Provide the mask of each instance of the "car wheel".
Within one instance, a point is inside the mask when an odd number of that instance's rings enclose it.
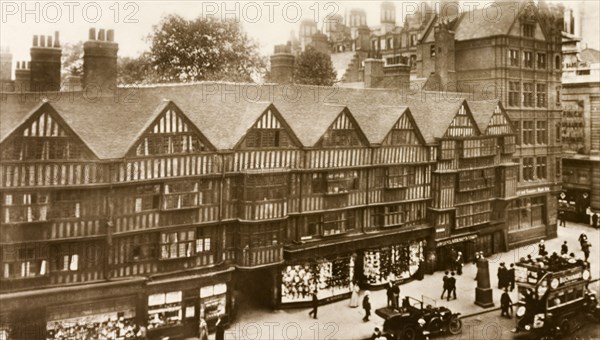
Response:
[[[417,339],[417,332],[415,328],[411,326],[407,326],[402,332],[401,335],[401,339],[404,340],[413,340]]]
[[[559,325],[560,327],[560,331],[563,335],[567,335],[570,333],[571,329],[571,327],[570,322],[568,318],[565,318],[561,320]]]
[[[453,335],[455,335],[461,333],[462,327],[462,320],[459,319],[458,316],[452,316],[449,321],[448,326],[448,331]]]

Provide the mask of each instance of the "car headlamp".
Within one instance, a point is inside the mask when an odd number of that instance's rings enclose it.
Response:
[[[525,327],[525,330],[529,331],[531,328],[531,326],[529,325],[525,325],[524,329]]]
[[[525,315],[526,311],[526,307],[524,306],[519,306],[516,311],[516,316],[519,317],[523,317]]]
[[[582,276],[584,280],[589,280],[590,278],[590,271],[588,270],[584,270]]]
[[[556,278],[555,278],[551,280],[550,285],[552,289],[556,289],[557,288],[559,284],[559,280]]]
[[[422,326],[424,326],[426,322],[423,318],[419,318],[418,321],[418,323]]]
[[[545,285],[545,281],[544,283],[539,286],[538,285],[537,291],[538,297],[542,297],[546,292],[548,288],[546,284]]]

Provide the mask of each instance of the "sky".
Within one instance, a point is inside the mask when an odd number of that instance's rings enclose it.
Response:
[[[300,20],[311,19],[321,23],[328,14],[337,13],[345,16],[351,8],[363,8],[367,13],[367,21],[370,26],[379,25],[379,9],[381,1],[319,1],[315,0],[299,1],[147,1],[83,1],[79,2],[41,1],[10,1],[0,0],[0,45],[9,47],[13,57],[13,64],[18,60],[28,60],[33,35],[52,35],[59,30],[61,43],[74,43],[87,40],[88,30],[93,27],[115,30],[115,40],[119,45],[119,55],[135,57],[148,48],[148,43],[145,39],[152,31],[152,27],[158,23],[163,15],[177,14],[189,19],[201,16],[213,16],[231,18],[237,17],[246,32],[259,43],[261,53],[265,55],[272,53],[274,45],[285,43],[289,38],[293,29],[297,36]],[[420,5],[419,1],[392,1],[396,4],[397,23],[401,23],[405,14],[413,12]],[[488,1],[473,1],[463,0],[460,5],[468,3],[483,7]]]

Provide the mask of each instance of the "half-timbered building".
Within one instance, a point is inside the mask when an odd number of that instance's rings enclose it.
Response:
[[[132,101],[101,98],[92,102],[76,95],[68,99],[37,94],[7,94],[2,110],[0,182],[1,274],[0,296],[2,320],[17,338],[30,331],[34,338],[81,323],[92,323],[121,318],[146,326],[151,336],[197,335],[199,317],[213,324],[219,311],[231,316],[235,309],[234,289],[257,297],[271,305],[284,307],[310,303],[309,292],[316,289],[321,302],[347,297],[351,282],[378,288],[392,277],[403,281],[445,265],[441,260],[451,244],[469,256],[477,249],[490,254],[503,249],[510,235],[506,219],[515,194],[514,135],[509,118],[499,102],[425,101],[402,97],[393,91],[340,89],[324,98],[314,94],[332,89],[298,85],[295,101],[286,96],[287,87],[267,84],[255,100],[220,94],[244,84],[204,83],[195,85],[158,86],[124,91]]]

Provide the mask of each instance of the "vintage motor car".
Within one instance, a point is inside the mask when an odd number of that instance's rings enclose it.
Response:
[[[393,339],[400,340],[428,339],[430,335],[448,332],[453,335],[459,334],[462,329],[462,322],[460,319],[460,313],[453,313],[448,308],[441,306],[435,308],[435,300],[424,302],[427,298],[424,297],[420,300],[410,297],[405,297],[402,302],[402,306],[398,308],[387,307],[378,309],[374,312],[384,319],[384,324],[383,329],[386,334],[390,335]]]

